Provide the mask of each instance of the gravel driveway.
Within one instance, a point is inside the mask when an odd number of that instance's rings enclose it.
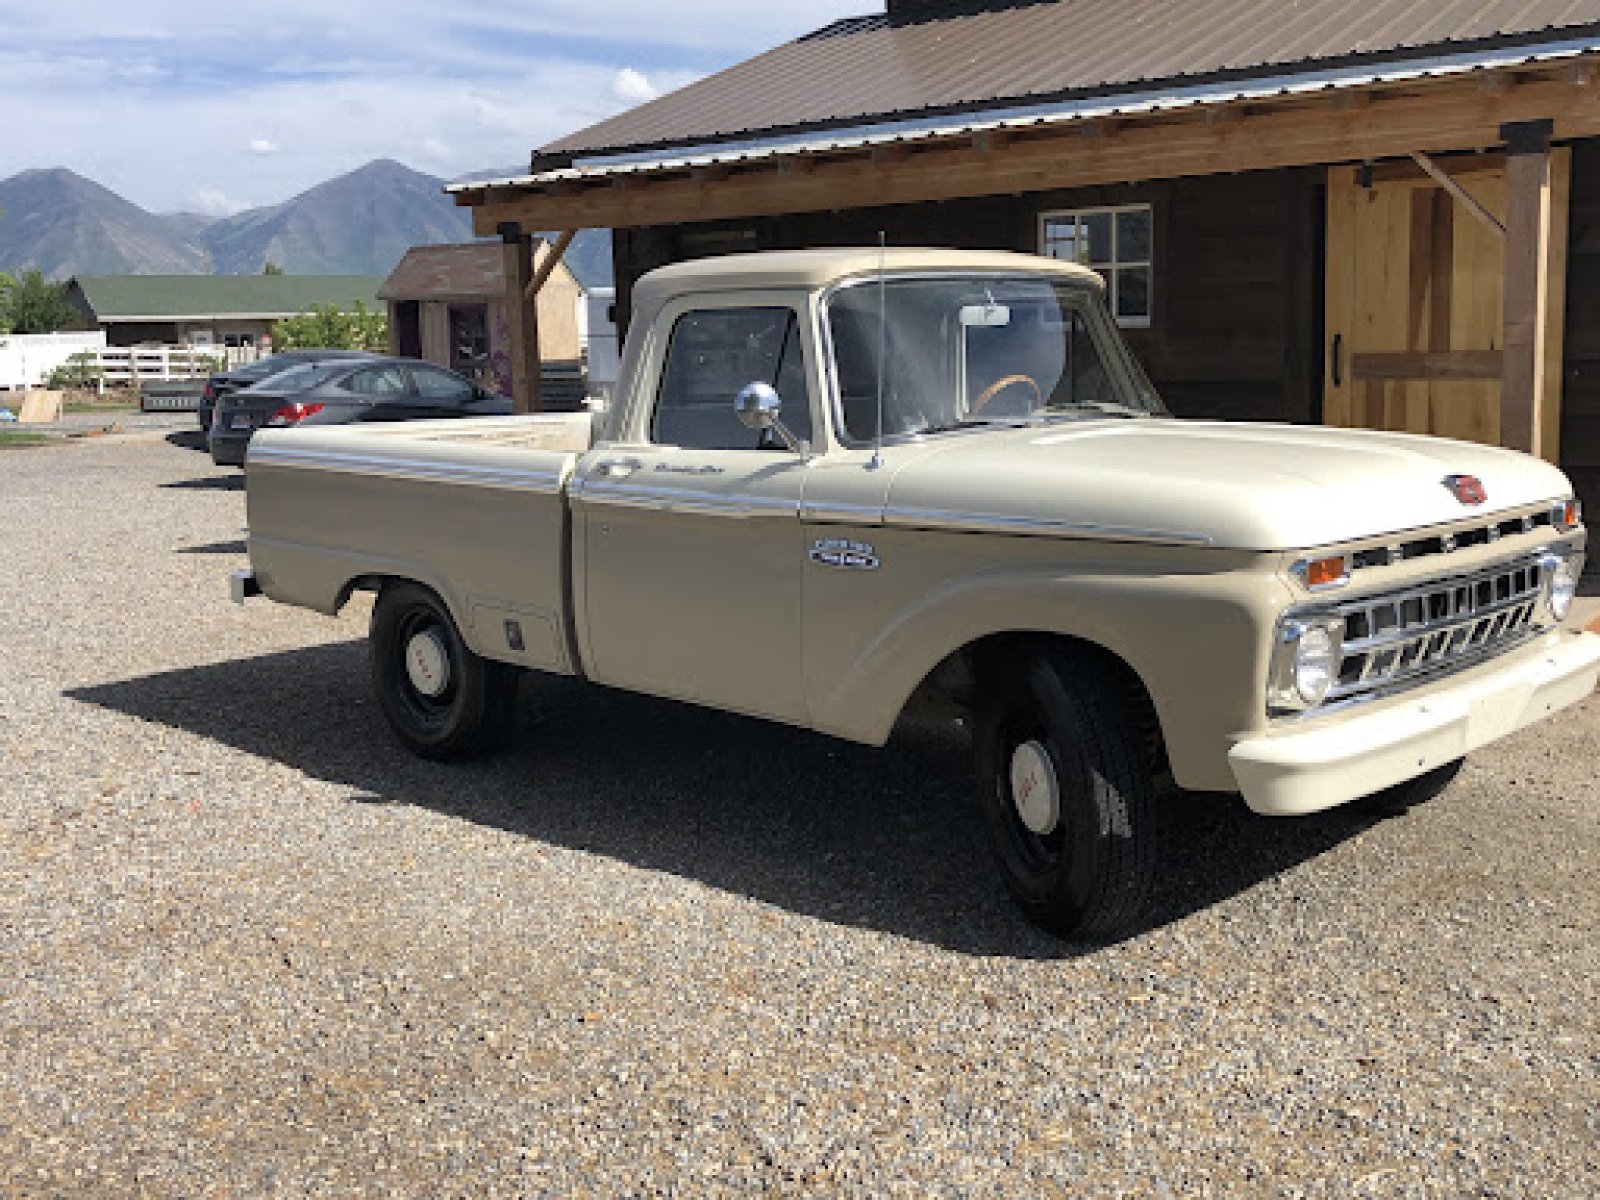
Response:
[[[1171,806],[1157,924],[1110,949],[1063,945],[1030,931],[1013,913],[986,861],[962,738],[935,727],[905,727],[884,753],[727,716],[544,679],[525,686],[519,749],[466,769],[420,763],[396,748],[367,692],[361,603],[335,621],[266,604],[228,605],[225,576],[244,561],[241,481],[179,438],[151,434],[0,452],[0,1196],[1111,1196],[1572,1196],[1600,1194],[1600,702],[1478,755],[1446,797],[1376,825],[1344,813],[1273,823],[1222,797],[1187,797]]]

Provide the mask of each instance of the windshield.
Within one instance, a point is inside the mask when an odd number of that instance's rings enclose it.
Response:
[[[829,301],[827,313],[846,435],[850,440],[868,442],[876,435],[881,346],[884,435],[923,433],[994,422],[1018,422],[1086,414],[1165,415],[1165,409],[1133,359],[1111,329],[1098,296],[1083,287],[1037,276],[889,279],[881,289],[875,281],[842,289]]]

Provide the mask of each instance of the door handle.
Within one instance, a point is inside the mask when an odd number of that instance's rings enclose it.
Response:
[[[1343,333],[1336,333],[1333,339],[1330,353],[1331,363],[1331,379],[1334,387],[1341,387],[1343,383],[1342,368]]]
[[[618,479],[625,478],[635,472],[643,465],[639,459],[624,459],[622,460],[605,460],[598,463],[595,468],[595,476],[602,478]]]

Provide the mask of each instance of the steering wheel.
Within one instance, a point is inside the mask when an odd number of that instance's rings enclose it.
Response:
[[[1012,386],[1022,384],[1033,390],[1035,406],[1042,406],[1044,401],[1042,387],[1028,374],[1017,373],[1006,376],[994,382],[979,395],[969,409],[969,415],[975,415],[982,411],[986,404],[1000,392]]]

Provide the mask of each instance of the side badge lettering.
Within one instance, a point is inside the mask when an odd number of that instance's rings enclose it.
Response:
[[[881,563],[872,545],[844,539],[819,539],[814,543],[809,556],[814,563],[834,568],[852,570],[877,570]]]

